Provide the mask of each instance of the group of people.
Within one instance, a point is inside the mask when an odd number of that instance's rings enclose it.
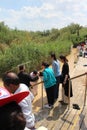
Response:
[[[79,44],[77,47],[79,54],[79,56],[81,56],[85,58],[87,55],[87,43],[83,44]]]
[[[2,117],[2,123],[0,123],[0,130],[8,130],[6,129],[13,130],[36,130],[35,125],[35,117],[32,111],[32,102],[34,98],[34,96],[30,90],[31,82],[36,82],[39,78],[39,76],[42,76],[43,81],[46,92],[48,104],[45,104],[45,107],[48,108],[53,108],[53,106],[55,102],[58,98],[59,94],[59,86],[61,78],[62,76],[62,83],[63,93],[63,97],[64,97],[62,101],[59,101],[63,104],[68,104],[68,99],[69,83],[69,79],[70,77],[69,72],[69,68],[68,61],[65,56],[62,55],[59,57],[62,63],[63,63],[62,70],[61,72],[60,69],[60,61],[57,59],[55,53],[51,54],[52,62],[52,69],[47,62],[42,62],[42,73],[40,73],[36,71],[34,71],[30,74],[26,73],[23,65],[19,66],[19,73],[17,74],[13,72],[9,72],[5,74],[4,75],[2,79],[3,81],[4,89],[8,94],[6,98],[6,94],[7,93],[1,91],[1,87],[0,90],[0,116],[0,122]],[[10,120],[6,122],[7,125],[4,126],[2,125],[5,120],[4,119],[3,114],[2,116],[2,112],[6,111],[5,114],[7,120],[7,118]],[[15,95],[20,95],[22,92],[22,96],[16,96],[16,99],[14,98],[11,99],[11,97],[15,97]],[[72,86],[70,89],[70,96],[72,96]],[[2,96],[1,92],[5,95],[5,96]],[[4,99],[4,104],[2,103]],[[18,124],[19,122],[20,124],[20,125]],[[14,129],[12,128],[13,126],[14,128]],[[66,95],[66,99],[65,97]],[[12,112],[11,110],[12,108]],[[7,113],[8,110],[8,114]],[[9,118],[8,117],[9,116],[10,116]],[[45,127],[44,129],[46,129]],[[9,99],[11,100],[8,100]],[[12,119],[12,122],[11,120]]]
[[[30,81],[35,81],[39,79],[37,77],[33,78],[27,73],[23,70],[21,69],[24,69],[23,66],[19,67],[19,68],[21,71],[17,74],[13,72],[8,72],[4,74],[2,79],[3,81],[4,88],[2,87],[0,87],[0,116],[1,114],[0,118],[0,122],[3,121],[0,124],[0,130],[36,130],[42,129],[47,130],[47,129],[43,127],[35,129],[35,117],[32,111],[32,102],[34,98],[34,96],[30,90],[28,85],[29,85]],[[5,113],[3,115],[2,110],[4,112],[3,110],[5,110]],[[14,99],[15,95],[20,95],[15,98]],[[2,124],[6,124],[7,125],[2,125]],[[13,110],[12,108],[13,106],[14,108]],[[10,110],[11,107],[12,110]],[[1,120],[2,117],[3,120]],[[23,77],[23,81],[22,79]],[[26,84],[27,82],[28,84]],[[28,79],[30,80],[27,80]],[[12,100],[9,100],[10,99]],[[4,120],[5,119],[7,120]],[[14,129],[13,128],[14,126]]]
[[[55,54],[53,54],[55,53],[51,54],[52,62],[52,69],[50,66],[49,68],[49,64],[45,62],[42,62],[43,76],[42,74],[43,78],[44,85],[46,92],[48,104],[47,103],[44,107],[48,108],[52,108],[56,100],[58,99],[59,95],[59,84],[62,83],[62,100],[60,102],[64,105],[68,105],[69,101],[69,79],[70,77],[69,72],[69,68],[68,61],[66,57],[62,55],[58,58],[60,58],[60,60],[60,61],[58,59],[57,59]],[[70,84],[70,97],[72,97],[73,96],[72,91],[72,87]],[[60,62],[61,60],[62,64],[63,62],[62,71],[60,71]]]

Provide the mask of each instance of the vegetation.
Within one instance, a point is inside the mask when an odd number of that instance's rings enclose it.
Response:
[[[66,27],[59,30],[58,29],[54,29],[43,31],[44,32],[39,31],[35,32],[23,31],[15,29],[13,30],[11,29],[2,22],[0,24],[0,75],[1,75],[5,72],[11,70],[17,71],[18,65],[21,64],[25,64],[28,71],[29,72],[33,70],[34,69],[40,69],[41,63],[43,60],[48,61],[51,63],[50,58],[50,54],[51,52],[55,52],[57,56],[57,57],[61,54],[62,54],[66,55],[70,53],[70,48],[72,44],[75,46],[79,43],[87,39],[87,28],[73,23]]]

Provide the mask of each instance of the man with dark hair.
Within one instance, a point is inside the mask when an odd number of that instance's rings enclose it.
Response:
[[[26,127],[32,130],[34,130],[35,126],[35,118],[33,113],[32,112],[32,102],[33,98],[34,98],[32,94],[29,90],[29,89],[26,85],[22,83],[20,85],[20,81],[19,78],[15,73],[11,72],[10,72],[6,74],[5,74],[3,78],[4,85],[7,89],[9,92],[16,94],[22,92],[28,91],[30,94],[19,103],[20,107],[21,105],[22,111],[26,120]]]
[[[25,129],[26,121],[23,115],[21,108],[18,104],[18,103],[26,97],[29,93],[30,92],[23,92],[16,94],[10,94],[4,87],[0,87],[0,130],[23,130]]]
[[[25,84],[29,87],[31,86],[30,83],[31,80],[33,82],[37,80],[37,77],[34,77],[33,80],[29,74],[25,72],[25,66],[24,65],[20,65],[19,67],[19,71],[18,76],[20,80],[20,83],[24,83]]]

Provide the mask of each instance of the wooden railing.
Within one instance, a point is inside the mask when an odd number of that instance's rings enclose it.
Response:
[[[84,102],[84,107],[86,104],[86,99],[87,87],[87,72],[86,72],[82,74],[71,78],[69,80],[69,91],[68,96],[69,94],[68,99],[69,101],[68,106],[68,110],[70,107],[70,83],[72,80],[83,76],[86,75],[86,82],[85,89]]]
[[[69,110],[70,106],[70,85],[71,83],[70,82],[75,79],[83,76],[86,75],[86,82],[85,89],[84,102],[84,107],[86,103],[86,98],[87,86],[87,72],[82,74],[81,74],[73,77],[69,79],[69,92],[68,96],[69,94],[68,99],[69,100],[68,107]],[[42,84],[42,91],[41,89],[42,93],[41,91],[42,95],[42,110],[43,108],[43,83],[44,83],[42,79],[41,81],[36,84],[32,85],[31,88],[37,85]]]

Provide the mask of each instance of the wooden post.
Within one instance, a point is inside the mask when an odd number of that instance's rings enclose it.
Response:
[[[42,110],[43,108],[43,82],[41,77],[41,81],[42,85],[41,88],[42,100]]]
[[[86,98],[87,86],[87,73],[86,76],[86,81],[85,90],[84,101],[84,107],[86,104]]]
[[[69,78],[69,86],[68,97],[68,110],[70,107],[70,90],[71,80]]]
[[[43,108],[43,82],[42,84],[42,110]]]

